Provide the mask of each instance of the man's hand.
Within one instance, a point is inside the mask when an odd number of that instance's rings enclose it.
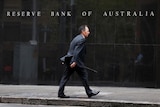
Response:
[[[72,68],[74,68],[76,66],[76,62],[74,62],[69,66]]]

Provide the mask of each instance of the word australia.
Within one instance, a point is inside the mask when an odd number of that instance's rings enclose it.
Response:
[[[114,16],[118,16],[116,17],[121,16],[124,17],[122,16],[133,17],[138,17],[149,16],[154,17],[155,15],[154,11],[104,11],[103,14],[104,17],[109,16],[109,17]]]

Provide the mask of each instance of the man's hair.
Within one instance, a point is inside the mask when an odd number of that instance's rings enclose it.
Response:
[[[83,32],[87,26],[88,27],[87,25],[81,25],[78,30],[80,34],[81,32],[82,34],[82,30]]]

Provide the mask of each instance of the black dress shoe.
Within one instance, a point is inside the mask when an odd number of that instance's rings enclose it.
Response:
[[[87,98],[91,98],[91,97],[96,95],[101,91],[96,91],[98,92],[93,92],[87,96],[89,97]]]
[[[70,98],[70,96],[62,95],[58,95],[59,98]]]

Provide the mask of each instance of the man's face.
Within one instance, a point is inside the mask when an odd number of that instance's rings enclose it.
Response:
[[[82,30],[82,34],[86,37],[88,37],[90,33],[89,28],[87,27],[85,27],[85,30]]]

